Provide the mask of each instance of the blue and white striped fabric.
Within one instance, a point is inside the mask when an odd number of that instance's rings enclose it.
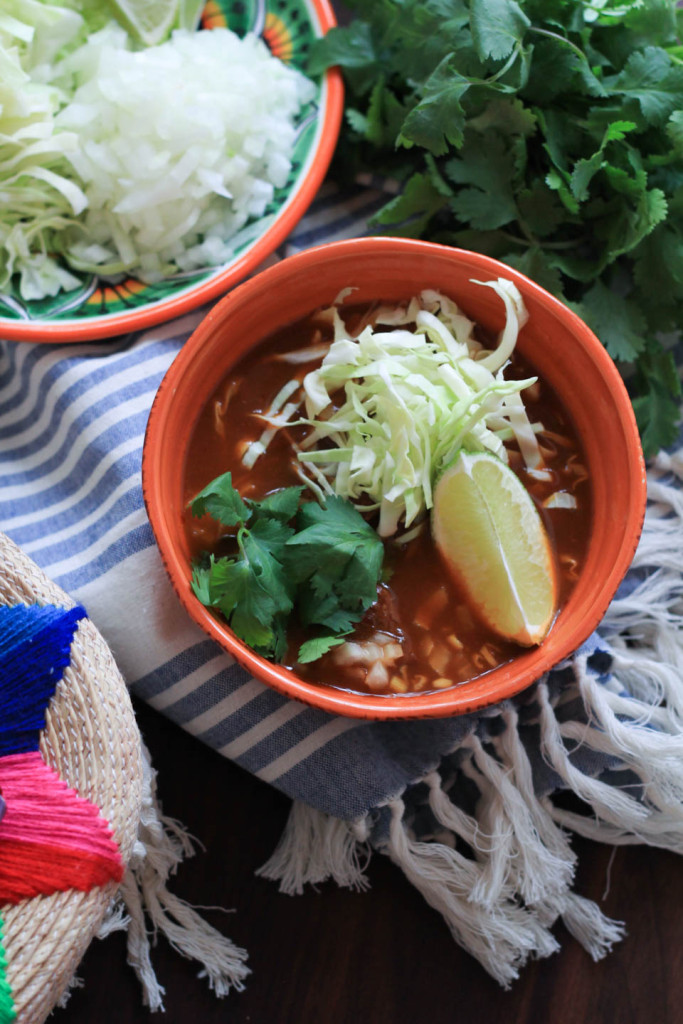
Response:
[[[633,823],[608,814],[610,801],[591,787],[597,776],[606,790],[634,780],[622,768],[645,780],[647,773],[629,745],[578,740],[577,726],[586,731],[600,713],[603,692],[624,719],[643,717],[638,685],[629,693],[608,674],[611,661],[606,645],[594,637],[574,661],[515,702],[479,715],[415,723],[368,723],[332,716],[286,699],[251,678],[189,621],[167,580],[144,508],[141,487],[141,458],[145,426],[155,392],[173,358],[207,310],[199,310],[172,323],[113,340],[78,345],[0,342],[0,526],[53,580],[82,604],[109,644],[133,692],[219,752],[306,805],[344,822],[367,822],[362,834],[380,844],[388,842],[397,799],[419,837],[443,833],[443,811],[426,813],[424,782],[437,770],[449,795],[460,792],[470,815],[482,794],[506,791],[495,764],[509,758],[520,793],[525,790],[519,750],[506,747],[506,729],[520,739],[529,776],[540,799],[559,786],[569,786],[584,797],[603,824],[603,836]],[[328,184],[278,256],[317,244],[364,233],[367,217],[384,201],[380,192],[367,187],[342,195]],[[411,878],[412,864],[394,834],[392,852]],[[483,954],[453,925],[454,933],[493,970]]]
[[[205,308],[176,321],[141,333],[90,344],[42,345],[2,341],[0,372],[0,526],[51,578],[82,603],[107,640],[132,691],[223,754],[293,796],[301,796],[304,779],[314,788],[306,795],[309,802],[344,817],[353,817],[408,781],[414,770],[412,759],[404,766],[397,762],[387,779],[364,772],[358,786],[348,786],[330,805],[324,770],[310,775],[311,758],[324,765],[342,745],[352,744],[360,766],[373,762],[374,731],[343,718],[336,718],[287,700],[254,681],[190,623],[167,582],[145,512],[141,489],[141,454],[148,413],[160,381],[185,339],[206,313]],[[379,192],[363,188],[343,196],[327,185],[280,255],[363,232],[369,215],[384,201]],[[450,747],[462,731],[462,723],[436,723],[428,727],[425,750],[431,750],[440,735]]]

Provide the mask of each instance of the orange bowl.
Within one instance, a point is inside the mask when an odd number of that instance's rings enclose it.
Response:
[[[191,617],[254,676],[281,693],[330,712],[354,717],[384,719],[440,717],[472,711],[516,694],[579,647],[599,624],[633,557],[641,531],[646,499],[646,475],[639,437],[629,397],[610,357],[590,329],[566,306],[517,271],[483,255],[419,241],[384,237],[355,239],[306,250],[251,278],[219,302],[194,332],[164,377],[151,412],[143,451],[143,489],[148,514],[171,582]],[[502,305],[493,290],[472,284],[471,279],[494,279],[503,276],[515,282],[529,311],[529,321],[519,336],[518,349],[557,396],[571,418],[583,446],[592,482],[593,512],[585,564],[576,585],[544,642],[478,678],[438,692],[390,696],[359,694],[313,684],[255,654],[200,603],[191,590],[190,557],[182,520],[184,467],[191,436],[199,414],[221,380],[243,355],[275,330],[306,316],[319,306],[332,303],[343,288],[354,287],[352,303],[406,299],[428,287],[451,296],[470,318],[493,332],[502,329],[504,316]]]

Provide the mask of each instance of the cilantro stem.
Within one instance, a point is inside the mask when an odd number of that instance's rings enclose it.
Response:
[[[583,241],[585,240],[585,236],[580,236],[572,240],[551,242],[543,242],[541,246],[545,249],[556,250],[556,251],[573,249]]]
[[[683,64],[683,45],[674,45],[664,48],[673,62],[680,65]]]
[[[518,41],[515,45],[511,54],[505,64],[493,75],[485,80],[483,84],[492,85],[512,67],[521,51],[521,42]]]
[[[571,240],[551,242],[539,239],[535,235],[530,234],[523,238],[510,232],[501,230],[500,235],[514,244],[527,247],[532,246],[537,246],[544,249],[559,251],[573,249],[583,241],[586,236],[580,236]]]
[[[543,29],[532,25],[529,29],[530,32],[536,33],[563,43],[569,47],[584,61],[588,64],[588,59],[581,49],[569,40],[559,34],[546,29]]]
[[[522,238],[509,232],[500,230],[501,235],[507,240],[515,244],[528,247],[529,245],[536,244],[535,240],[531,239],[528,237]]]
[[[249,559],[244,547],[244,539],[248,536],[250,532],[247,526],[240,524],[239,529],[236,535],[236,541],[241,555],[246,564],[249,564]]]

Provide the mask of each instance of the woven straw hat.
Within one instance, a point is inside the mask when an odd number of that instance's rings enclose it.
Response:
[[[129,862],[138,831],[142,791],[141,742],[127,689],[104,640],[88,619],[82,619],[71,644],[71,659],[48,709],[46,727],[41,735],[40,749],[44,758],[70,787],[99,807],[112,829],[125,865]],[[15,905],[0,908],[4,924],[4,944],[7,961],[7,980],[12,990],[18,1024],[40,1024],[64,994],[83,955],[103,919],[119,885],[115,882],[85,893],[73,890],[30,899]],[[47,603],[71,609],[76,603],[47,577],[13,542],[0,532],[0,605]]]

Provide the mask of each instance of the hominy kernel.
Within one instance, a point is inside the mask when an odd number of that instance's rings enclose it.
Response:
[[[389,684],[391,689],[396,692],[404,693],[408,691],[408,685],[406,681],[399,676],[393,676]]]

